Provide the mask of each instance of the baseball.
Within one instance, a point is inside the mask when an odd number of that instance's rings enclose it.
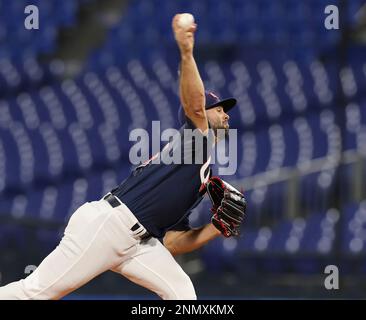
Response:
[[[188,29],[194,22],[194,18],[192,14],[188,13],[182,13],[184,14],[180,14],[179,18],[178,23],[179,26],[185,29]]]

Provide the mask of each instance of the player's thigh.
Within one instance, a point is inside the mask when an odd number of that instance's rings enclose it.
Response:
[[[113,212],[105,212],[101,210],[97,210],[89,205],[84,205],[75,212],[65,230],[65,234],[59,245],[46,257],[35,271],[28,277],[24,281],[24,289],[27,296],[34,299],[58,299],[73,291],[86,283],[101,273],[108,270],[112,267],[119,265],[122,260],[120,257],[129,252],[129,248],[133,248],[137,241],[128,236]]]
[[[150,290],[156,293],[164,300],[171,300],[196,299],[195,291],[191,280],[167,249],[163,246],[159,240],[152,238],[148,242],[140,244],[135,254],[125,261],[117,268],[112,270],[121,274],[133,282]]]

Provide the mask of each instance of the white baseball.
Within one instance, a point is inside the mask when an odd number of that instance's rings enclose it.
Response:
[[[180,14],[178,21],[178,25],[183,28],[186,29],[188,29],[194,22],[194,18],[192,14],[188,13],[182,13],[184,14]]]

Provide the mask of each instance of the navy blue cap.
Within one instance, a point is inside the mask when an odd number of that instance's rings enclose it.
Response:
[[[237,101],[235,98],[220,99],[217,94],[214,93],[210,91],[206,91],[205,94],[205,101],[206,99],[205,109],[208,110],[215,107],[220,106],[224,107],[223,108],[225,113],[226,113],[236,105]],[[182,106],[180,106],[178,113],[178,118],[181,125],[185,122],[185,114],[184,110]]]

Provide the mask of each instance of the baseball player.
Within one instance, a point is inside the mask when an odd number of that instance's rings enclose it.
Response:
[[[227,237],[237,235],[246,209],[244,198],[241,193],[217,177],[211,177],[210,164],[210,157],[206,151],[208,136],[216,131],[210,129],[229,128],[227,111],[235,105],[236,99],[221,100],[213,93],[206,93],[193,56],[194,36],[197,27],[194,23],[188,28],[181,27],[177,22],[179,15],[173,17],[172,26],[181,57],[180,88],[180,98],[184,113],[184,124],[177,139],[184,144],[183,158],[193,154],[202,154],[202,163],[184,164],[155,164],[151,161],[137,167],[126,180],[100,200],[85,203],[74,212],[69,221],[59,244],[42,262],[34,272],[24,279],[0,288],[0,299],[60,299],[88,282],[103,272],[111,270],[154,292],[163,299],[196,299],[196,295],[192,282],[176,261],[173,256],[195,250],[221,234]],[[211,223],[196,229],[189,228],[188,217],[190,212],[201,200],[206,191],[213,202]],[[193,141],[185,141],[183,131],[188,128],[198,130],[206,145],[199,149],[195,148]],[[169,151],[165,147],[161,152],[162,157]],[[177,140],[172,141],[173,147]]]

